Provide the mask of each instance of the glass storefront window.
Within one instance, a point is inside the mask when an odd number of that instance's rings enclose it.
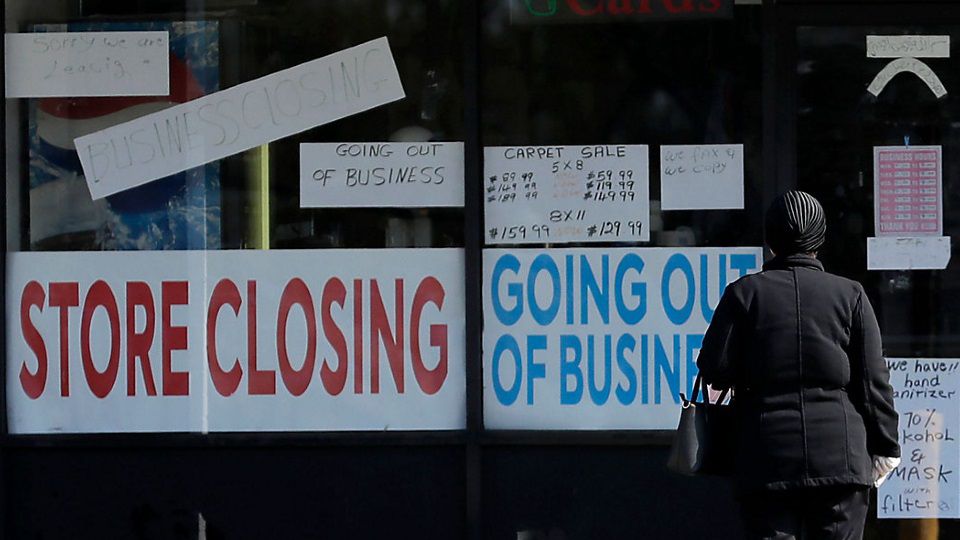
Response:
[[[485,145],[614,144],[650,144],[651,212],[652,246],[711,246],[760,245],[762,239],[759,225],[763,186],[761,168],[762,143],[761,132],[760,7],[738,6],[732,18],[683,21],[643,21],[639,15],[611,18],[602,23],[552,22],[549,17],[519,19],[510,12],[524,2],[505,1],[488,3],[484,14],[483,133]],[[744,144],[745,211],[683,211],[661,212],[659,208],[659,145]]]
[[[874,235],[874,147],[941,147],[943,235],[959,233],[959,76],[950,55],[924,59],[947,91],[944,97],[916,76],[894,76],[876,97],[865,89],[887,61],[864,55],[867,35],[938,35],[960,40],[960,14],[945,8],[937,24],[921,24],[904,5],[898,25],[883,2],[860,4],[863,22],[826,24],[812,15],[854,9],[848,3],[711,0],[48,0],[6,0],[5,32],[29,34],[42,79],[77,88],[84,71],[104,69],[123,84],[129,56],[85,58],[93,33],[160,32],[169,85],[167,93],[45,96],[39,91],[5,99],[4,426],[0,439],[2,531],[12,537],[64,536],[40,508],[79,487],[74,469],[106,475],[103,496],[62,511],[74,537],[123,537],[161,522],[179,534],[197,527],[215,537],[326,535],[334,537],[539,538],[696,538],[708,530],[740,535],[733,490],[718,478],[672,478],[663,467],[680,394],[692,385],[699,341],[725,284],[760,266],[765,203],[787,187],[807,190],[823,201],[829,225],[822,258],[828,270],[863,282],[878,313],[889,358],[960,358],[957,264],[942,270],[868,270],[865,238]],[[483,160],[490,147],[587,146],[615,153],[646,145],[649,188],[644,234],[570,241],[547,234],[544,221],[522,232],[494,227],[484,210],[494,190]],[[741,145],[743,206],[666,210],[661,161],[667,145]],[[76,140],[281,74],[297,73],[256,95],[249,92],[155,125],[156,142],[143,130],[83,150]],[[876,519],[884,500],[873,499],[866,531],[870,539],[935,540],[956,537],[956,519]],[[311,101],[345,107],[390,81],[392,64],[405,94],[322,123],[294,128]],[[389,40],[390,63],[377,51],[371,78],[363,54],[309,73],[287,71],[384,37]],[[100,158],[126,170],[117,179],[142,184],[95,198],[86,177]],[[144,180],[148,162],[175,146],[197,162],[162,178]],[[263,140],[214,160],[216,147],[245,130]],[[42,64],[40,53],[73,46],[82,62]],[[403,189],[441,185],[457,194],[441,203]],[[132,519],[93,525],[87,515],[93,505]],[[654,297],[665,316],[640,321]],[[260,514],[293,515],[309,516],[268,523]],[[557,209],[556,224],[577,215]],[[129,470],[152,471],[133,481]]]
[[[202,9],[174,2],[147,3],[130,7],[122,2],[45,2],[43,11],[33,11],[28,2],[7,2],[7,31],[38,32],[170,31],[171,89],[169,97],[39,98],[7,101],[9,178],[21,178],[21,183],[8,184],[8,244],[12,250],[97,250],[370,247],[451,247],[463,245],[462,211],[454,209],[377,209],[302,209],[298,196],[300,142],[373,142],[460,141],[463,137],[459,8],[455,2],[286,2],[283,7],[242,2],[219,2]],[[403,81],[406,98],[390,107],[376,109],[250,150],[99,201],[81,201],[83,176],[71,140],[97,129],[237,85],[387,34]],[[336,32],[316,32],[316,19]]]

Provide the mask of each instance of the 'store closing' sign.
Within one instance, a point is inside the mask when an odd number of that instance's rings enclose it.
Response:
[[[881,487],[877,499],[878,518],[960,518],[960,445],[957,438],[960,434],[960,359],[889,358],[887,363],[890,370],[896,408],[899,413],[899,440],[901,447],[902,461]]]
[[[458,429],[464,426],[463,253],[457,249],[370,250],[83,253],[15,253],[7,258],[7,397],[10,430],[14,433],[157,431]]]

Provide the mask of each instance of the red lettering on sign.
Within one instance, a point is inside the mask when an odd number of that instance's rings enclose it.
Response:
[[[172,326],[171,311],[173,305],[187,305],[189,301],[189,283],[185,281],[163,281],[162,286],[162,347],[162,389],[163,395],[173,395],[182,396],[189,395],[189,375],[187,371],[173,371],[172,366],[172,350],[187,350],[188,330],[186,326]]]
[[[212,293],[206,321],[207,335],[206,351],[208,364],[213,384],[218,393],[225,397],[233,394],[238,389],[243,373],[239,358],[235,358],[233,366],[225,372],[221,367],[217,353],[217,325],[218,315],[224,304],[232,307],[235,315],[239,315],[242,300],[238,288],[234,282],[229,279],[221,279],[215,287]]]
[[[255,280],[247,280],[247,297],[248,301],[247,316],[247,332],[248,338],[247,342],[248,362],[248,394],[253,395],[276,395],[276,379],[274,370],[258,370],[257,333],[257,284]]]
[[[118,308],[115,296],[107,283],[101,279],[92,284],[86,295],[82,312],[80,337],[82,366],[88,386],[95,396],[102,399],[110,393],[116,381],[119,367],[120,351],[120,325]],[[91,326],[94,313],[98,307],[103,307],[107,314],[110,330],[110,353],[107,366],[103,372],[98,371],[94,364],[91,351],[90,342]]]
[[[43,393],[47,378],[48,364],[47,351],[42,336],[30,317],[30,308],[35,307],[42,312],[46,296],[42,285],[35,281],[31,281],[25,285],[21,295],[20,312],[21,329],[24,340],[37,358],[37,370],[31,373],[24,360],[19,373],[19,380],[26,395],[32,399],[37,399]]]
[[[338,361],[336,370],[329,368],[329,363],[326,359],[321,363],[320,374],[321,380],[326,391],[331,395],[339,395],[344,388],[347,378],[348,358],[347,343],[342,331],[337,325],[332,316],[331,310],[334,303],[344,308],[346,300],[346,288],[343,282],[337,278],[331,278],[325,285],[322,293],[321,304],[321,322],[326,339],[337,354]]]
[[[61,396],[66,397],[70,395],[69,360],[69,307],[79,307],[79,286],[77,282],[66,282],[62,283],[49,283],[49,306],[59,308],[59,327],[60,377],[60,384]]]
[[[355,363],[354,368],[354,390],[355,394],[363,394],[362,364],[363,362],[362,321],[362,280],[354,280],[354,359]]]
[[[379,393],[380,344],[383,343],[398,393],[404,393],[404,375],[403,360],[404,356],[403,301],[403,280],[398,278],[395,282],[395,310],[396,332],[391,330],[377,280],[371,278],[370,282],[371,296],[371,330],[370,334],[371,356],[371,393]],[[382,339],[385,334],[388,339]]]
[[[278,312],[277,335],[277,344],[278,360],[282,379],[289,392],[294,396],[300,396],[306,391],[312,378],[315,362],[317,343],[317,322],[311,294],[306,284],[300,278],[294,278],[288,282],[282,294]],[[299,305],[303,311],[306,319],[307,344],[304,363],[300,370],[295,370],[290,363],[286,343],[286,328],[290,311],[294,305]]]
[[[435,278],[431,276],[422,280],[415,294],[411,311],[411,344],[412,364],[415,376],[422,391],[429,395],[435,394],[442,386],[446,378],[448,369],[448,329],[446,324],[436,324],[430,326],[430,344],[439,349],[439,363],[433,370],[428,370],[424,364],[419,339],[420,323],[424,307],[428,303],[432,303],[442,310],[445,294],[442,284]]]
[[[128,282],[126,286],[126,339],[127,343],[126,364],[127,396],[136,396],[136,380],[137,358],[139,360],[147,395],[156,396],[157,392],[149,356],[149,351],[152,346],[155,333],[155,305],[149,284],[142,282]],[[145,324],[142,332],[136,332],[136,311],[138,307],[143,309],[145,316]]]

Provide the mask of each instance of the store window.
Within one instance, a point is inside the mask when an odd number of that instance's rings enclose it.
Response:
[[[337,1],[333,2],[61,2],[7,2],[6,198],[8,350],[10,432],[17,433],[166,431],[334,431],[402,429],[464,429],[465,410],[462,24],[458,2]]]
[[[957,491],[951,487],[956,453],[949,426],[956,421],[947,402],[956,400],[950,376],[937,377],[933,366],[954,370],[958,352],[958,313],[952,300],[958,293],[957,265],[951,263],[949,238],[960,232],[955,214],[958,206],[956,96],[949,91],[960,83],[952,66],[950,41],[958,37],[956,25],[865,25],[801,26],[796,29],[797,184],[823,201],[829,225],[822,260],[835,272],[862,282],[877,312],[901,418],[901,443],[905,463],[877,493],[876,508],[872,506],[866,536],[929,540],[956,536],[956,514]],[[883,240],[891,227],[909,244],[928,242],[933,246],[932,258],[911,260],[910,252],[887,252],[888,261],[876,243]],[[930,422],[918,426],[911,418],[925,413]],[[924,470],[944,472],[928,478],[918,474]],[[911,69],[890,72],[905,60]],[[935,246],[946,240],[945,251]],[[881,72],[897,73],[887,78]]]
[[[709,513],[724,522],[700,523],[681,492],[691,484],[672,486],[657,450],[630,446],[644,435],[639,430],[673,430],[679,393],[689,394],[698,342],[723,287],[743,271],[756,271],[762,261],[762,205],[776,188],[762,174],[761,6],[725,4],[722,12],[672,13],[653,1],[647,11],[630,2],[541,2],[504,0],[484,3],[482,34],[482,134],[484,147],[484,425],[505,439],[546,429],[541,440],[569,442],[549,447],[498,446],[486,451],[484,506],[500,518],[488,526],[488,537],[558,538],[695,536],[698,530],[738,531],[733,508]],[[736,179],[736,188],[716,190],[705,202],[692,189],[677,196],[678,168],[696,166],[721,163],[708,177],[716,184]],[[733,498],[723,484],[706,483],[695,488],[725,503]],[[650,515],[684,515],[683,521],[633,518],[639,510]],[[741,174],[727,174],[738,161],[722,159],[735,149],[742,160]],[[720,201],[734,191],[743,196],[735,205]]]
[[[8,164],[15,169],[23,185],[8,186],[8,243],[12,249],[41,250],[215,249],[333,247],[450,247],[463,245],[462,210],[445,208],[425,209],[367,208],[310,210],[301,207],[299,192],[299,142],[433,142],[462,140],[462,90],[459,12],[455,2],[287,2],[244,6],[245,2],[206,2],[206,10],[194,11],[190,3],[154,2],[131,6],[114,2],[46,3],[41,11],[27,2],[7,2],[7,30],[23,32],[170,31],[170,96],[91,98],[66,97],[11,100],[8,105]],[[401,102],[319,127],[102,200],[81,201],[83,172],[72,146],[72,137],[228,88],[388,34],[406,96]],[[317,20],[337,32],[317,32]]]

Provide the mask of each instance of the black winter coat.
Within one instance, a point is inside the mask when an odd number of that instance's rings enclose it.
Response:
[[[761,272],[741,278],[726,288],[706,333],[697,364],[704,380],[715,388],[734,388],[738,425],[737,479],[742,490],[777,489],[824,485],[870,485],[872,481],[872,456],[899,457],[898,416],[895,410],[876,317],[861,284],[823,271],[818,259],[801,254],[769,260]]]

